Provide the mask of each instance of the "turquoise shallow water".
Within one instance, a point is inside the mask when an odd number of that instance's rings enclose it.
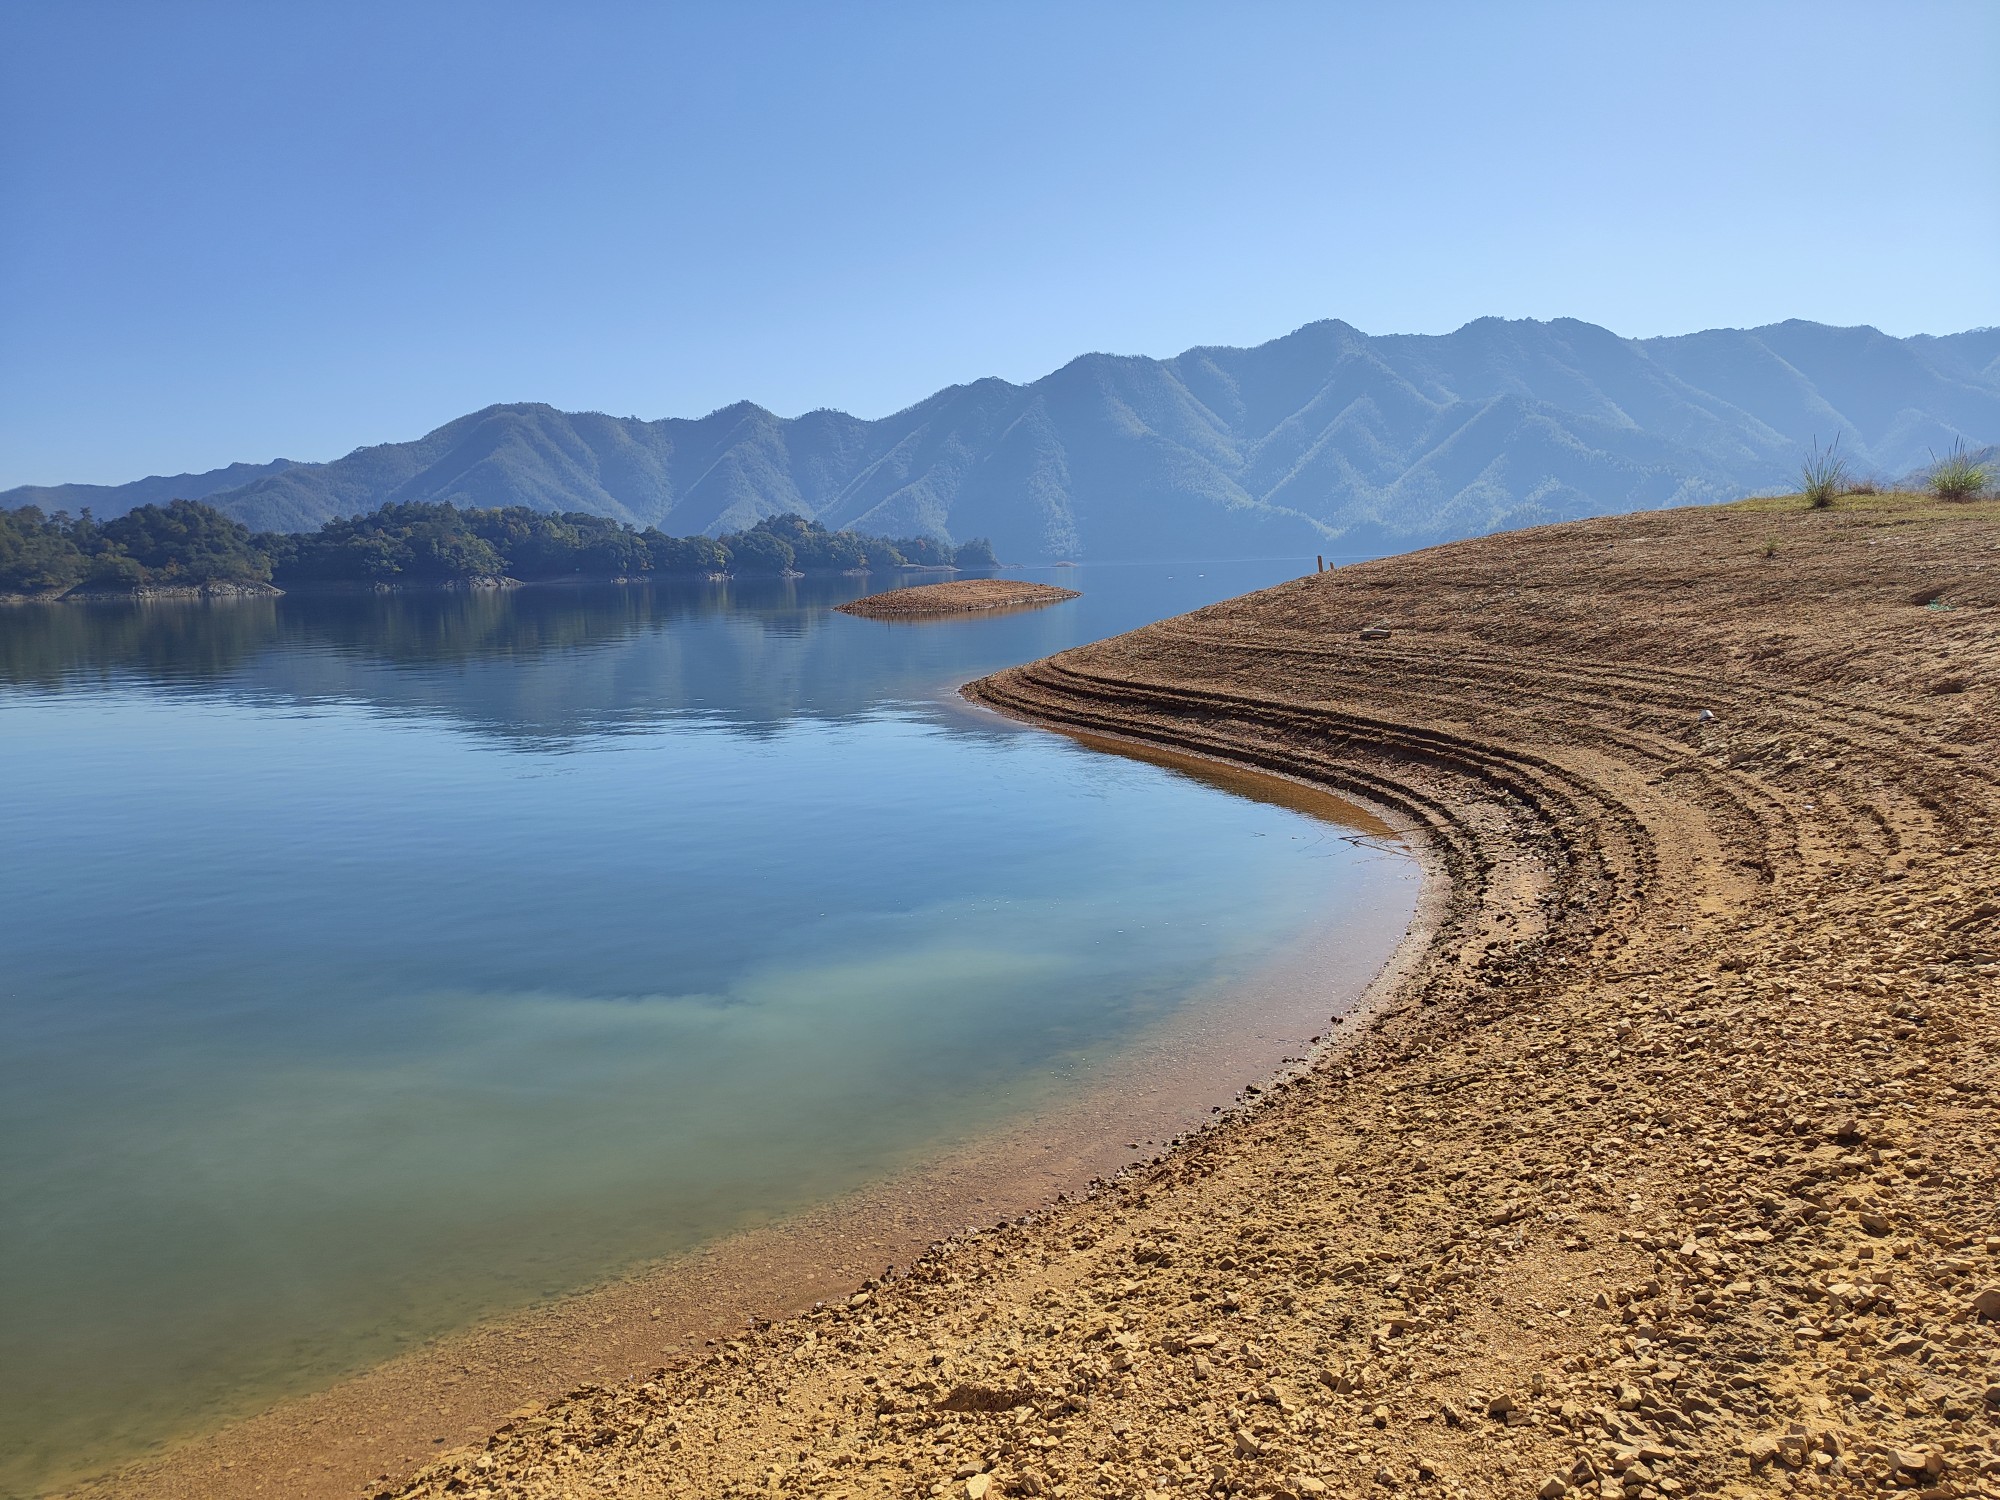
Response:
[[[448,1330],[878,1179],[1025,1109],[1168,1018],[1227,1003],[1230,986],[1330,911],[1402,918],[1415,896],[1411,863],[1301,814],[963,709],[949,690],[970,676],[1291,575],[1295,564],[1076,569],[1083,600],[1032,614],[911,627],[832,614],[854,581],[11,612],[0,620],[0,1114],[0,1489],[25,1494]]]

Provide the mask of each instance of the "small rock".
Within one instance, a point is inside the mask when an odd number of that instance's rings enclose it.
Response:
[[[1301,1474],[1292,1480],[1292,1488],[1301,1495],[1316,1496],[1329,1493],[1327,1484],[1315,1477]]]
[[[1381,1405],[1377,1405],[1370,1414],[1370,1422],[1377,1428],[1386,1428],[1390,1418],[1390,1413],[1388,1407]]]
[[[992,1481],[990,1475],[982,1473],[973,1476],[966,1481],[965,1487],[968,1500],[984,1500],[992,1490]]]
[[[1561,1500],[1568,1490],[1568,1486],[1565,1480],[1559,1477],[1552,1476],[1543,1483],[1538,1492],[1539,1500]]]
[[[1971,1300],[1971,1310],[1977,1318],[1984,1320],[2000,1320],[2000,1286],[1989,1285],[1977,1292]]]
[[[1486,1411],[1489,1416],[1504,1421],[1510,1413],[1517,1409],[1518,1404],[1512,1396],[1504,1393],[1494,1396],[1487,1404]]]
[[[1761,1470],[1777,1456],[1780,1446],[1777,1438],[1767,1434],[1750,1439],[1742,1445],[1742,1452],[1748,1460],[1753,1471]]]

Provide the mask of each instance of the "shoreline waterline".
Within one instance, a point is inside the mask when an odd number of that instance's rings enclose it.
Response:
[[[1382,854],[1385,878],[1371,886],[1367,910],[1329,913],[1251,975],[1228,984],[1220,1002],[1186,1008],[1117,1047],[1117,1056],[1075,1089],[1067,1081],[1029,1111],[864,1187],[570,1294],[458,1330],[323,1388],[169,1442],[163,1451],[48,1493],[72,1497],[197,1496],[219,1500],[277,1489],[296,1497],[348,1495],[395,1481],[444,1448],[476,1439],[505,1419],[583,1386],[616,1383],[757,1321],[793,1315],[913,1261],[936,1241],[1035,1213],[1132,1165],[1159,1156],[1271,1080],[1302,1070],[1349,1033],[1425,939],[1437,877],[1407,821],[1296,778],[1199,754],[1018,719],[952,692],[963,711],[1062,736],[1101,752],[1166,767],[1231,793],[1310,815],[1346,831],[1337,836]]]

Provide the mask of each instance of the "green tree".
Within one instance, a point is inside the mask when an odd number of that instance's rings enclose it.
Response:
[[[791,544],[770,532],[754,529],[722,538],[729,555],[731,573],[745,576],[759,576],[781,574],[791,571],[796,558]]]
[[[137,582],[151,584],[257,583],[271,579],[270,559],[253,545],[249,528],[209,506],[186,500],[172,500],[167,506],[143,505],[101,526],[102,543],[139,566]],[[129,570],[117,569],[118,576],[129,577]]]
[[[30,506],[0,513],[0,591],[37,593],[70,588],[83,577],[88,559],[75,540],[75,525],[64,512],[47,517],[38,507]]]

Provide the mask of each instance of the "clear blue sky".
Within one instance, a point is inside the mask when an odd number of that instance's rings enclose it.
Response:
[[[2000,321],[2000,4],[1623,5],[961,4],[265,3],[0,1],[0,483],[115,480],[276,456],[328,459],[362,443],[408,438],[482,404],[528,399],[641,416],[694,415],[743,397],[788,414],[824,404],[878,416],[956,380],[1035,377],[1088,349],[1164,355],[1198,343],[1254,343],[1327,316],[1373,331],[1444,332],[1478,315],[1577,316],[1635,335],[1802,318],[1938,333]]]

